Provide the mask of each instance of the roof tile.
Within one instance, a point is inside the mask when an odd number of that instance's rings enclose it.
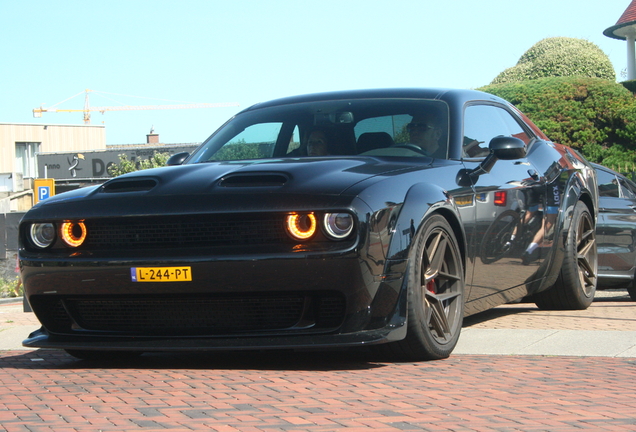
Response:
[[[630,4],[619,19],[616,24],[617,25],[621,25],[626,24],[632,22],[636,22],[636,0],[632,0]]]

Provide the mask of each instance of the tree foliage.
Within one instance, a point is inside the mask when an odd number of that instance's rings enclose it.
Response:
[[[235,142],[227,144],[214,154],[213,160],[220,161],[240,160],[249,159],[257,159],[265,156],[262,151],[261,147],[267,148],[272,146],[265,143],[247,143],[242,139]]]
[[[548,77],[565,77],[569,76],[599,78],[615,81],[615,72],[613,66],[607,55],[595,44],[583,39],[560,37],[542,39],[523,54],[516,65],[503,71],[490,84],[499,84],[509,82],[519,82]]]
[[[120,154],[119,157],[120,163],[109,166],[107,170],[110,175],[114,177],[127,173],[145,169],[161,167],[165,166],[169,157],[169,153],[162,153],[154,151],[152,156],[148,159],[142,159],[135,161],[128,159],[128,154]]]
[[[583,153],[589,161],[598,163],[605,166],[613,169],[624,174],[633,173],[636,169],[636,152],[628,150],[624,146],[617,144],[606,148],[596,143],[585,144],[583,148]]]
[[[7,279],[3,277],[0,277],[0,298],[14,297],[18,297],[23,295],[23,286],[20,284],[19,288],[18,286],[20,280],[19,276],[14,276],[16,277]]]
[[[515,105],[523,112],[554,141],[579,149],[588,159],[613,167],[635,162],[636,138],[636,100],[631,92],[618,83],[598,78],[568,77],[556,77],[484,86],[481,90],[502,97]]]

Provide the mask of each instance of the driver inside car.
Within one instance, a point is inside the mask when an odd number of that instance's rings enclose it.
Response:
[[[324,156],[329,155],[329,147],[330,141],[328,137],[326,132],[320,129],[315,129],[310,132],[307,142],[307,153],[309,157],[318,156]]]
[[[440,139],[442,135],[439,121],[436,121],[435,117],[432,113],[424,112],[413,114],[412,121],[406,125],[409,138],[409,143],[420,148],[422,152],[428,156],[437,157],[446,157],[438,153],[443,150],[440,145]]]

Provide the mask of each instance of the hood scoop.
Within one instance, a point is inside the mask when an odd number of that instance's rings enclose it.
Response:
[[[288,175],[280,173],[239,173],[235,174],[231,174],[222,178],[219,183],[219,187],[277,187],[285,185],[289,179]]]
[[[147,178],[145,179],[131,179],[113,180],[108,182],[102,186],[102,192],[109,193],[132,192],[139,192],[148,191],[154,188],[158,184],[158,180]]]

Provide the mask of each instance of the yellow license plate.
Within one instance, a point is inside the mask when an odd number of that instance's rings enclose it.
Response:
[[[133,282],[175,282],[192,281],[192,276],[191,267],[140,267],[136,268],[131,268],[131,278]]]

